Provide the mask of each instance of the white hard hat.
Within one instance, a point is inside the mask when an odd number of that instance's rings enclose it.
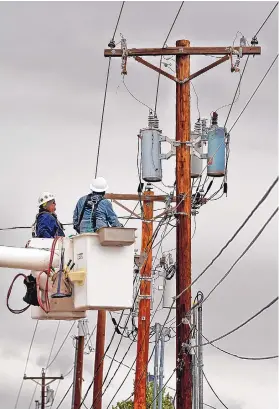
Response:
[[[94,192],[104,192],[108,190],[108,186],[106,180],[102,177],[97,177],[90,186],[90,189]]]
[[[43,192],[40,196],[38,200],[38,205],[40,206],[52,200],[55,200],[55,198],[53,194],[48,192]]]

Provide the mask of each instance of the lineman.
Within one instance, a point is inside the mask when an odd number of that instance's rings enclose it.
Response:
[[[52,193],[47,192],[43,192],[38,200],[39,207],[39,211],[36,217],[35,223],[33,224],[32,235],[33,237],[44,238],[53,238],[58,236],[63,237],[65,236],[64,231],[63,225],[58,221],[57,216],[55,212],[56,210],[56,205],[55,198]]]
[[[90,186],[91,193],[86,196],[81,197],[78,201],[73,216],[73,224],[74,228],[78,233],[95,232],[103,227],[123,227],[113,209],[110,201],[104,198],[105,192],[109,189],[105,179],[101,177],[97,177]]]

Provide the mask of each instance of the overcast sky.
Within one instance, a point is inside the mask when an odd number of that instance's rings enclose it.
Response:
[[[56,195],[58,216],[62,222],[70,222],[77,198],[87,193],[94,174],[107,63],[102,53],[112,36],[121,2],[0,2],[0,39],[1,61],[0,70],[1,200],[0,227],[27,226],[33,223],[37,208],[37,199],[41,191],[48,190]],[[193,279],[203,269],[242,222],[278,174],[278,83],[276,63],[231,134],[231,152],[229,166],[228,197],[205,205],[196,218],[197,228],[193,243]],[[278,294],[278,224],[275,218],[249,252],[204,305],[204,333],[210,340],[233,328],[264,306]],[[148,109],[132,98],[121,83],[120,59],[113,59],[111,67],[98,174],[107,178],[110,192],[135,193],[138,183],[136,163],[138,130],[147,124]],[[168,42],[172,47],[177,39],[189,39],[193,46],[231,46],[238,29],[250,41],[274,5],[274,2],[196,2],[185,2]],[[278,409],[277,389],[278,375],[277,361],[242,361],[207,346],[204,351],[205,363],[204,370],[214,388],[229,409]],[[16,271],[1,269],[3,279],[1,287],[0,396],[7,409],[13,409],[20,384],[35,323],[27,312],[20,316],[12,315],[5,306],[7,290]],[[179,2],[129,2],[125,4],[116,37],[118,43],[122,32],[129,47],[161,47],[179,7]],[[240,355],[257,357],[278,354],[278,315],[276,304],[247,326],[217,344],[222,348]],[[233,109],[228,125],[232,125],[278,52],[278,16],[276,10],[258,36],[263,55],[250,58],[243,80],[240,96]],[[268,199],[218,261],[208,271],[193,289],[193,296],[200,289],[206,294],[231,265],[262,226],[278,204],[276,188]],[[209,117],[211,111],[231,102],[240,76],[231,73],[228,62],[192,81],[199,97],[199,107],[202,117]],[[154,106],[157,74],[129,59],[126,85],[135,96],[149,106]],[[48,357],[57,323],[41,321],[38,327],[27,370],[27,376],[38,376]],[[170,137],[175,137],[175,85],[162,77],[159,95],[158,114],[162,132]],[[75,355],[70,337],[49,371],[53,376],[69,372]],[[30,236],[29,230],[0,232],[0,245],[24,246]],[[31,381],[24,381],[18,409],[28,409],[34,387]],[[166,344],[166,380],[175,366],[174,341]],[[104,409],[127,371],[124,367],[104,395]],[[94,357],[90,354],[85,357],[84,392],[92,378]],[[174,183],[174,158],[164,164],[164,184]],[[211,57],[191,57],[191,73],[214,61]],[[63,321],[60,327],[53,353],[58,349],[71,324]],[[11,301],[15,308],[22,306],[23,287],[17,284]],[[71,383],[71,374],[59,385],[54,409]],[[133,378],[131,375],[118,394],[119,399],[126,399],[132,390]],[[205,402],[219,409],[223,407],[205,385]],[[192,125],[198,116],[195,93],[191,95],[191,111]],[[170,233],[163,246],[164,251],[175,248],[175,235]],[[120,360],[130,344],[124,339],[116,358]],[[228,111],[228,107],[219,110],[219,124],[223,124]],[[133,362],[136,350],[132,347],[125,361],[128,366]],[[96,321],[95,313],[89,312],[89,328],[93,328]],[[161,311],[152,322],[163,321],[167,311]],[[71,399],[69,395],[60,408],[69,408]],[[111,356],[119,340],[117,336],[110,350]],[[108,323],[107,343],[112,333],[112,326]],[[140,223],[133,221],[128,225],[140,228]],[[140,229],[136,246],[140,249]],[[126,212],[116,207],[119,216]],[[169,385],[175,387],[174,377]],[[87,403],[91,403],[91,391]],[[219,187],[218,179],[213,186]],[[106,369],[110,362],[107,358]]]

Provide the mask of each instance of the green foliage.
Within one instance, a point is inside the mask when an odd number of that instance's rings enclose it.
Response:
[[[172,401],[173,403],[173,398],[167,393],[163,389],[163,406],[162,404],[163,409],[173,409],[174,407]],[[147,402],[146,409],[152,409],[153,397],[153,382],[149,382],[147,388]],[[130,401],[124,401],[118,402],[116,406],[114,407],[113,405],[112,409],[133,409],[134,405],[132,400],[128,400]],[[157,389],[157,393],[158,395],[158,391]]]

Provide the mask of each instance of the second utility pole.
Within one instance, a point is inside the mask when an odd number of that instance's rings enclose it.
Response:
[[[190,140],[190,81],[183,84],[176,83],[176,141],[181,142],[176,149],[176,197],[177,201],[176,258],[176,295],[178,295],[186,288],[190,285],[191,281],[191,165],[190,148],[186,146],[186,142]],[[183,317],[184,319],[187,312],[191,310],[191,287],[176,300],[176,321],[177,329],[176,344],[177,384],[176,388],[177,392],[177,409],[192,409],[192,393],[191,356],[186,346],[190,338],[190,324],[182,324]],[[176,59],[177,73],[177,79],[182,80],[190,77],[190,55],[177,55]],[[190,47],[190,42],[187,40],[180,40],[176,42],[176,47]],[[183,350],[183,344],[186,348]]]
[[[97,322],[96,345],[95,353],[94,376],[93,400],[92,409],[102,409],[102,391],[103,377],[104,355],[105,340],[106,318],[106,310],[99,310],[98,313]]]
[[[75,348],[76,348],[75,354],[75,358],[74,381],[73,396],[72,403],[72,409],[79,409],[81,403],[82,383],[83,367],[84,345],[85,334],[84,333],[84,320],[79,320],[78,325],[78,335],[75,340],[76,342]]]
[[[148,362],[149,342],[150,320],[151,294],[152,264],[152,254],[153,218],[153,201],[147,201],[146,197],[154,194],[148,186],[143,195],[143,217],[144,221],[142,223],[142,253],[145,257],[145,260],[141,269],[140,276],[140,283],[138,325],[137,354],[135,384],[135,390],[134,409],[146,409],[147,370]]]

